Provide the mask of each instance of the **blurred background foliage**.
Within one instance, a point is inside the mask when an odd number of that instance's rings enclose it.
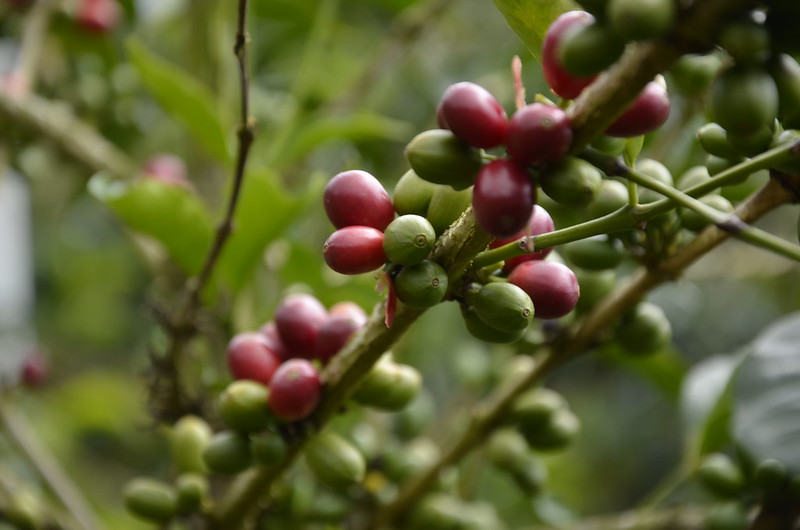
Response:
[[[148,419],[143,381],[149,353],[163,348],[164,336],[152,318],[152,308],[175,300],[186,271],[195,272],[203,255],[188,256],[180,247],[188,233],[205,242],[226,198],[239,102],[233,47],[235,3],[212,0],[126,0],[123,24],[108,35],[86,35],[59,11],[44,39],[37,91],[87,121],[139,165],[157,153],[170,152],[184,158],[196,192],[183,190],[143,213],[148,191],[134,182],[120,186],[102,175],[92,175],[60,153],[54,144],[11,123],[0,123],[0,146],[8,162],[29,183],[32,205],[36,303],[34,322],[38,345],[52,364],[47,386],[20,398],[29,419],[112,529],[142,527],[122,510],[119,485],[134,474],[166,475],[165,441]],[[233,332],[256,328],[271,317],[278,301],[289,290],[311,291],[327,305],[349,298],[369,310],[379,298],[373,276],[343,277],[325,268],[320,250],[331,229],[320,205],[323,182],[343,169],[358,168],[371,172],[390,190],[407,168],[402,148],[418,131],[434,127],[437,100],[447,85],[467,79],[487,87],[511,112],[513,103],[512,56],[521,55],[528,98],[545,89],[536,63],[493,4],[480,0],[253,0],[251,12],[252,111],[257,121],[257,140],[252,152],[238,229],[212,291],[206,293],[214,330],[197,354],[198,372],[210,388],[219,387],[228,377],[221,368],[225,341]],[[674,324],[674,349],[644,361],[622,362],[613,350],[600,352],[558,372],[549,383],[564,394],[584,423],[578,443],[566,452],[544,459],[549,467],[548,506],[536,506],[476,456],[463,464],[472,477],[464,493],[492,500],[510,527],[522,526],[547,513],[554,520],[623,509],[638,504],[679,461],[684,438],[680,417],[680,385],[689,367],[712,355],[732,352],[750,340],[773,319],[798,307],[800,279],[790,263],[752,247],[730,242],[692,268],[687,276],[652,293]],[[437,413],[443,418],[464,413],[505,371],[511,348],[485,345],[468,338],[456,308],[444,303],[424,316],[394,350],[396,358],[420,368]],[[704,118],[695,114],[696,102],[674,94],[674,113],[666,127],[648,141],[644,154],[658,157],[676,174],[704,159],[692,133]],[[0,43],[7,68],[18,49],[24,15],[4,6],[0,12]],[[0,475],[37,480],[0,436]],[[781,235],[791,234],[795,218],[780,210],[763,221],[763,226]],[[431,421],[429,433],[437,440],[448,440],[447,422]],[[140,225],[168,242],[166,248],[129,229]],[[573,222],[577,214],[553,209],[557,227]],[[363,417],[378,427],[392,420],[377,413]]]

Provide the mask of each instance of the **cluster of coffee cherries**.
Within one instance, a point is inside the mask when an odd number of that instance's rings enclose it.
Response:
[[[74,3],[74,10],[70,12],[70,15],[81,29],[91,33],[101,34],[106,33],[112,30],[119,24],[122,14],[121,8],[119,4],[116,0],[80,0]],[[34,4],[37,0],[7,0],[7,2],[18,8],[24,8]]]

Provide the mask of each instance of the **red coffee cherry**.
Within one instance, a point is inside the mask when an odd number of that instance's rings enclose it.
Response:
[[[349,226],[368,226],[382,231],[394,219],[394,206],[387,192],[379,181],[369,173],[359,170],[352,170],[338,173],[329,181],[324,190],[323,195],[324,208],[330,221],[338,228]]]
[[[236,379],[245,379],[255,381],[265,385],[268,384],[274,373],[282,361],[278,354],[269,346],[268,341],[263,334],[254,332],[246,332],[235,335],[227,345],[227,362],[230,373]]]
[[[49,374],[49,364],[46,358],[41,353],[32,353],[24,359],[23,363],[20,370],[20,381],[22,385],[31,388],[38,387],[45,383]]]
[[[565,32],[574,26],[587,26],[594,22],[594,17],[589,13],[582,11],[569,11],[559,16],[549,27],[544,38],[542,49],[542,64],[544,77],[553,92],[566,99],[574,99],[582,92],[584,88],[594,81],[595,75],[583,77],[576,76],[568,72],[559,61],[558,47]]]
[[[506,245],[526,236],[533,236],[554,231],[555,227],[551,216],[544,208],[538,205],[534,205],[531,215],[525,228],[513,236],[506,238],[496,238],[490,245],[491,249],[497,248]],[[539,260],[543,259],[552,251],[552,247],[548,247],[534,252],[512,258],[506,260],[502,269],[505,273],[509,273],[520,264],[532,260]]]
[[[553,162],[564,156],[569,148],[572,140],[572,131],[570,122],[565,111],[556,106],[540,103],[533,103],[516,111],[509,123],[506,145],[509,156],[518,163],[535,165]]]
[[[317,369],[306,359],[290,359],[282,364],[275,373],[269,385],[269,407],[275,416],[286,421],[295,421],[305,418],[313,412],[321,397],[322,386]]]
[[[536,309],[535,317],[543,319],[551,319],[563,316],[570,312],[575,306],[578,300],[580,291],[577,279],[573,271],[561,263],[546,261],[528,261],[517,266],[509,275],[508,281],[522,288],[530,297]]]
[[[530,216],[535,199],[536,189],[524,168],[512,161],[505,159],[497,159],[483,167],[477,176],[473,191],[472,204],[477,222],[488,233],[496,237],[507,237],[515,234],[525,226]]]
[[[604,133],[609,136],[622,138],[642,135],[657,129],[667,120],[670,110],[670,101],[668,92],[660,82],[650,81],[634,102],[616,120]]]
[[[348,317],[357,323],[359,327],[365,325],[368,319],[368,315],[361,306],[351,301],[342,301],[331,306],[328,312],[331,317],[338,316]]]
[[[476,84],[468,82],[461,82],[451,86],[444,92],[437,111],[438,119],[463,142],[475,147],[488,149],[502,144],[505,140],[508,123],[506,113],[494,96],[482,87]]]
[[[83,0],[79,6],[78,10],[75,16],[78,25],[89,32],[100,34],[107,33],[115,28],[119,23],[121,16],[121,10],[116,0]]]
[[[294,294],[286,297],[278,307],[275,316],[275,322],[280,337],[287,348],[290,357],[298,357],[309,359],[313,358],[318,332],[322,325],[327,321],[328,315],[322,303],[312,295],[304,294]]]
[[[275,321],[271,320],[262,325],[259,331],[265,339],[268,345],[282,361],[290,358],[290,356],[286,346],[280,337]]]
[[[323,364],[327,364],[333,356],[337,354],[348,341],[350,338],[362,325],[348,316],[338,315],[331,317],[323,324],[318,333],[315,354],[315,358],[320,360]]]
[[[383,247],[384,234],[379,230],[366,226],[347,226],[336,231],[325,241],[323,248],[323,255],[326,262],[331,269],[342,274],[353,275],[372,271],[381,267],[387,260]]]

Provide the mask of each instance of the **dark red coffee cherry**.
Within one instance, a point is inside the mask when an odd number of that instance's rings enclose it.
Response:
[[[605,132],[606,135],[614,137],[630,137],[642,135],[657,129],[667,120],[670,110],[670,99],[667,91],[660,82],[650,81],[637,98],[615,121]]]
[[[528,261],[517,266],[509,275],[508,281],[522,288],[530,297],[536,309],[535,317],[543,319],[551,319],[563,316],[570,312],[575,306],[578,300],[580,291],[576,276],[570,268],[560,263],[548,261]]]
[[[269,347],[268,341],[262,333],[247,332],[235,335],[227,345],[227,362],[230,373],[236,379],[243,379],[255,381],[267,385],[282,360],[274,350]]]
[[[121,10],[116,0],[82,0],[78,8],[75,18],[80,27],[90,32],[100,34],[108,33],[118,25],[121,17]]]
[[[472,204],[476,219],[481,228],[495,237],[507,237],[515,234],[523,228],[530,217],[535,199],[536,189],[524,168],[512,161],[504,159],[497,159],[483,167],[477,177],[473,191]]]
[[[387,260],[383,247],[384,234],[379,230],[366,226],[347,226],[336,231],[325,242],[323,248],[323,255],[326,262],[331,269],[342,274],[353,275],[373,271],[381,267]]]
[[[269,385],[269,407],[275,416],[286,421],[296,421],[307,417],[314,411],[321,397],[322,386],[317,369],[306,359],[290,359],[282,364],[275,373]]]
[[[490,244],[490,248],[497,248],[516,241],[525,236],[535,236],[555,230],[554,223],[549,213],[542,207],[538,205],[534,205],[531,215],[525,228],[513,236],[506,238],[497,238]],[[527,261],[543,259],[552,251],[552,247],[548,247],[537,251],[512,258],[505,261],[503,268],[504,272],[509,273],[520,264]]]
[[[474,147],[489,149],[504,143],[508,124],[506,113],[494,96],[481,86],[470,82],[461,82],[450,86],[444,93],[439,105],[441,119],[450,130],[463,142]]]
[[[338,316],[342,316],[347,317],[356,322],[359,327],[365,325],[368,319],[368,316],[362,307],[354,302],[350,301],[341,301],[343,302],[338,302],[331,306],[328,312],[331,317]]]
[[[27,387],[32,388],[41,386],[47,380],[49,373],[49,364],[46,358],[40,353],[32,353],[25,358],[20,370],[20,380],[21,384]]]
[[[275,321],[271,320],[262,325],[259,331],[265,339],[270,349],[272,349],[281,360],[282,361],[290,358],[290,356],[286,346],[280,337]]]
[[[594,22],[594,17],[589,13],[582,11],[569,11],[559,16],[549,27],[544,38],[542,49],[542,64],[544,77],[553,92],[566,99],[574,99],[582,92],[584,88],[593,82],[596,76],[579,77],[568,72],[560,62],[558,49],[564,34],[568,29],[579,26],[586,26]]]
[[[369,173],[359,170],[351,170],[337,174],[329,181],[324,190],[323,195],[324,208],[331,222],[338,228],[349,226],[368,226],[382,231],[394,218],[394,206],[387,192],[379,181]]]
[[[286,346],[290,356],[311,359],[314,353],[318,331],[328,318],[328,314],[321,302],[312,295],[304,294],[293,294],[286,297],[278,307],[275,316],[276,326],[281,339]]]
[[[340,315],[336,315],[329,318],[321,327],[317,337],[316,348],[314,357],[325,364],[335,355],[336,355],[350,339],[350,337],[363,325],[348,316]]]
[[[569,119],[565,111],[556,106],[539,103],[533,103],[516,111],[509,122],[508,133],[506,140],[507,152],[512,159],[520,163],[535,165],[553,162],[564,156],[569,148],[572,140],[572,131]]]

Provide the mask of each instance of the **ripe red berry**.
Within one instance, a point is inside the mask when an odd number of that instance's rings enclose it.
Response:
[[[361,326],[357,321],[347,316],[341,315],[336,315],[330,317],[322,326],[319,331],[317,338],[315,357],[325,364],[329,362],[332,357],[338,353],[351,337]]]
[[[379,181],[369,173],[359,170],[351,170],[337,174],[329,181],[324,190],[323,195],[324,208],[330,221],[338,228],[349,226],[368,226],[382,231],[394,218],[394,206],[387,192]]]
[[[321,397],[322,386],[317,369],[308,361],[304,359],[290,359],[282,364],[275,373],[269,385],[269,407],[276,417],[286,421],[295,421],[305,418],[313,412]]]
[[[656,81],[650,81],[634,102],[616,120],[604,133],[609,136],[626,138],[645,134],[658,128],[667,120],[670,110],[670,100],[666,88]]]
[[[514,235],[525,226],[530,216],[535,199],[536,189],[524,168],[512,161],[505,159],[496,159],[482,168],[476,179],[473,191],[472,204],[476,219],[481,228],[495,237],[506,237]]]
[[[289,357],[298,357],[308,359],[313,357],[318,331],[328,318],[327,312],[321,302],[312,295],[304,294],[294,294],[286,297],[278,307],[275,316],[275,322],[280,337],[288,351]]]
[[[323,255],[326,262],[331,269],[342,274],[354,275],[376,270],[382,266],[387,260],[383,247],[384,234],[379,230],[366,226],[347,226],[336,231],[325,241],[323,248]]]
[[[525,236],[533,236],[538,235],[555,230],[554,223],[549,213],[542,207],[538,205],[534,205],[531,215],[525,228],[513,236],[506,238],[497,238],[490,244],[490,248],[497,248],[516,241]],[[512,258],[505,261],[503,268],[504,272],[509,273],[520,264],[532,260],[539,260],[543,259],[552,251],[552,247],[548,247],[534,252]]]
[[[343,302],[338,302],[331,306],[328,312],[331,317],[336,316],[345,316],[355,321],[359,326],[363,326],[368,321],[368,315],[361,306],[351,301],[341,301]]]
[[[540,103],[534,103],[517,110],[510,120],[506,142],[507,151],[510,157],[519,163],[535,165],[553,162],[564,156],[567,152],[571,143],[573,135],[570,122],[565,111],[556,106]]]
[[[268,345],[277,355],[282,361],[290,358],[290,356],[286,346],[281,339],[274,320],[270,320],[260,327],[259,331],[265,339]]]
[[[578,300],[580,292],[577,278],[570,268],[558,262],[544,261],[528,261],[517,266],[509,275],[508,281],[522,288],[530,297],[534,305],[536,318],[551,319],[563,316],[570,312],[575,306]]]
[[[508,122],[506,114],[503,108],[493,95],[479,85],[468,82],[461,82],[450,86],[444,93],[437,110],[438,121],[449,129],[463,142],[474,147],[489,149],[502,144],[505,140]]]
[[[281,362],[279,355],[270,347],[266,338],[261,333],[248,332],[235,335],[227,345],[227,364],[232,376],[236,379],[245,379],[255,381],[267,385]]]
[[[192,186],[187,177],[187,171],[186,166],[182,159],[172,154],[166,153],[153,156],[145,162],[143,169],[146,175],[161,181],[187,187]]]
[[[46,380],[49,374],[49,364],[44,356],[39,353],[33,353],[24,359],[20,372],[20,382],[25,386],[31,388],[41,386]]]
[[[90,32],[100,34],[109,32],[118,25],[121,15],[121,10],[116,0],[82,0],[75,17],[79,25],[84,29]]]
[[[582,77],[576,76],[568,72],[563,66],[559,58],[558,47],[565,32],[575,26],[587,26],[594,22],[594,17],[589,13],[582,11],[569,11],[559,16],[549,27],[544,38],[542,49],[542,64],[544,77],[551,89],[558,95],[567,99],[574,99],[582,92],[584,88],[594,81],[595,75]]]

